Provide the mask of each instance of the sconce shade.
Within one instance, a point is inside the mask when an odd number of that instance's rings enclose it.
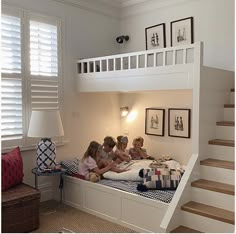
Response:
[[[121,113],[122,118],[123,117],[127,116],[129,112],[129,109],[126,105],[125,107],[121,107],[120,109]]]
[[[64,132],[61,119],[60,114],[58,110],[45,110],[41,111],[37,110],[33,110],[31,116],[30,123],[28,132],[28,136],[31,137],[52,138],[50,137],[63,136]]]

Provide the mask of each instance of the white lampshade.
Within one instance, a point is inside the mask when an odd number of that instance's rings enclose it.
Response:
[[[49,138],[59,136],[63,136],[64,132],[61,119],[60,114],[58,110],[35,110],[33,111],[32,112],[29,126],[28,135],[30,137],[34,137]]]

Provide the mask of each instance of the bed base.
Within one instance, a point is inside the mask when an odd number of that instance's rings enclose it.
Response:
[[[141,196],[98,184],[67,176],[65,178],[64,196],[64,200],[66,204],[86,212],[94,215],[129,228],[137,232],[154,232],[156,233],[165,232],[165,230],[159,226],[166,212],[169,205],[160,201],[147,198]]]

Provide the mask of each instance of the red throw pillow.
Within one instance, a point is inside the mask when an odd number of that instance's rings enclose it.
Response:
[[[13,150],[12,151],[5,154],[2,154],[2,161],[1,159],[2,167],[2,191],[3,191],[9,188],[22,182],[24,174],[23,173],[23,164],[21,155],[19,147],[18,147]]]

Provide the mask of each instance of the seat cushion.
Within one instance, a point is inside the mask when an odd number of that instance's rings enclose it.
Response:
[[[1,158],[2,168],[2,191],[4,191],[9,188],[15,185],[22,183],[24,174],[23,173],[23,164],[21,155],[19,147],[18,147],[5,154],[2,154],[2,160]]]

